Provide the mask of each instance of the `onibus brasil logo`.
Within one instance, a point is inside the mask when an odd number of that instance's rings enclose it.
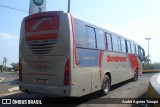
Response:
[[[43,4],[44,0],[33,0],[33,3],[37,6],[41,6]]]

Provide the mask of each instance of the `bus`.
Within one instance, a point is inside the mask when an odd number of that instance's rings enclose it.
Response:
[[[19,52],[19,89],[24,92],[29,92],[47,94],[51,95],[66,96],[77,96],[77,97],[92,93],[92,92],[101,91],[102,94],[106,95],[109,91],[111,86],[113,85],[129,79],[137,80],[139,75],[141,75],[142,71],[142,67],[141,63],[144,56],[144,49],[139,45],[133,41],[122,36],[114,32],[108,30],[74,17],[70,13],[66,13],[62,11],[51,11],[47,12],[44,12],[31,15],[24,18],[21,25]]]

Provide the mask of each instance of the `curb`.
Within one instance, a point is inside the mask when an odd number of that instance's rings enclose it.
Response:
[[[11,95],[21,92],[19,89],[19,87],[15,87],[8,89],[9,92],[4,94],[0,94],[0,98]]]
[[[158,74],[157,74],[151,77],[148,88],[148,97],[151,98],[155,98],[159,99],[160,97],[160,89],[159,91],[160,87],[160,82],[159,77],[160,79],[160,73]],[[159,107],[160,105],[160,104],[154,104],[154,107]]]
[[[10,92],[12,92],[19,91],[19,87],[14,87],[7,90]]]
[[[19,93],[21,91],[18,91],[10,93],[0,94],[0,98],[1,98],[11,95]]]

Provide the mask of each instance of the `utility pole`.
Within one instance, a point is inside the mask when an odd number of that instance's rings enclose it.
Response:
[[[148,70],[149,68],[149,40],[151,40],[150,36],[149,38],[145,38],[147,41],[148,39]]]
[[[70,13],[70,0],[68,0],[68,13]]]

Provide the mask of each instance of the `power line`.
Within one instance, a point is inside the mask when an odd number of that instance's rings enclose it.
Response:
[[[27,11],[26,10],[15,7],[11,6],[5,5],[0,4],[0,7],[2,7],[10,9],[19,11],[24,12],[29,12]]]

